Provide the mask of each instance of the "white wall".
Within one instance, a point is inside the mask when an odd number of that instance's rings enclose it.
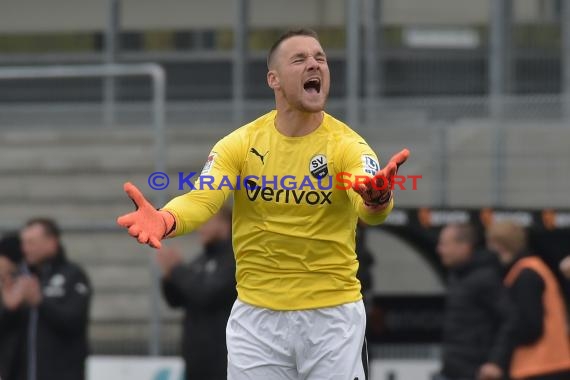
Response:
[[[444,285],[426,261],[409,245],[392,234],[376,229],[370,229],[367,234],[367,245],[373,254],[375,262],[372,269],[373,275],[373,293],[378,294],[404,294],[408,295],[435,294],[442,294],[445,290]]]
[[[8,0],[1,5],[0,18],[0,32],[26,32],[49,31],[98,30],[103,28],[105,21],[105,0],[51,0],[47,1],[37,0]]]
[[[93,356],[88,359],[87,366],[87,380],[178,380],[182,379],[183,364],[181,359],[177,357],[161,357],[157,358],[141,357],[123,357],[117,356],[113,357]],[[370,361],[371,380],[430,380],[432,375],[437,372],[440,366],[439,362],[435,360],[375,360]]]
[[[393,24],[447,25],[487,23],[488,17],[490,0],[423,0],[384,0],[384,15],[383,19],[386,23]]]

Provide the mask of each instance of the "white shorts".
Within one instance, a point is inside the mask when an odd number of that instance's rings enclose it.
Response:
[[[363,302],[361,301],[328,308],[294,311],[275,311],[257,307],[235,300],[226,329],[228,356],[228,380],[368,380],[368,362],[365,338],[366,317]]]

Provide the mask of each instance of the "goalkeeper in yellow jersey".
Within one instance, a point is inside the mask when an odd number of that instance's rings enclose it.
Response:
[[[361,137],[346,125],[324,112],[330,85],[330,75],[326,56],[314,31],[306,29],[288,31],[276,41],[268,55],[267,83],[274,92],[276,109],[227,135],[214,146],[196,183],[196,189],[173,199],[159,210],[155,209],[132,183],[125,184],[125,190],[137,206],[137,210],[118,218],[118,223],[140,242],[158,248],[162,239],[191,232],[215,214],[230,195],[234,194],[233,219],[233,244],[236,262],[237,297],[227,324],[228,380],[293,380],[302,379],[343,380],[367,380],[367,356],[364,336],[366,320],[359,283],[356,277],[358,265],[355,252],[355,230],[358,217],[370,224],[380,224],[394,207],[390,180],[409,155],[407,148],[397,154],[381,169],[375,153]]]

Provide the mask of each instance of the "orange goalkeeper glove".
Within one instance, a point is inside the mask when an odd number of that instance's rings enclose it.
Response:
[[[173,215],[166,211],[156,210],[144,197],[138,188],[128,181],[124,186],[124,190],[134,203],[136,207],[136,211],[121,216],[117,218],[117,223],[121,226],[127,228],[129,234],[137,239],[140,244],[148,244],[152,247],[157,249],[161,248],[161,240],[171,233],[175,226],[175,219]]]
[[[410,152],[408,149],[404,149],[393,156],[385,167],[377,172],[373,178],[365,183],[357,182],[353,185],[353,190],[359,194],[363,199],[366,206],[373,208],[383,209],[388,205],[392,195],[392,186],[393,178],[397,173],[397,171],[402,164],[408,159]]]

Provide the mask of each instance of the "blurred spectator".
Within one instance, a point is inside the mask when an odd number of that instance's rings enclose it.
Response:
[[[235,262],[231,239],[231,212],[223,207],[219,213],[214,216],[198,230],[201,243],[204,248],[203,253],[189,264],[183,264],[181,255],[175,249],[165,248],[158,253],[157,260],[163,274],[162,288],[164,296],[171,307],[179,307],[185,310],[184,330],[182,347],[186,368],[186,379],[191,380],[205,379],[214,380],[226,379],[227,364],[226,325],[233,303],[237,297],[235,277]]]
[[[17,280],[22,260],[22,255],[20,247],[20,241],[17,233],[11,233],[3,237],[0,241],[0,379],[25,380],[25,358],[24,360],[26,333],[26,322],[21,308],[25,301],[21,285]]]
[[[570,280],[570,256],[566,256],[561,262],[560,265],[560,269],[562,273],[566,278]]]
[[[374,262],[374,257],[367,245],[367,225],[359,219],[356,230],[356,247],[355,249],[359,263],[357,274],[357,277],[361,284],[361,289],[365,302],[369,301],[370,293],[372,291],[373,281],[372,269]]]
[[[373,284],[373,279],[372,268],[374,264],[374,257],[367,244],[367,238],[368,226],[366,223],[359,219],[356,227],[355,246],[355,250],[359,264],[356,276],[361,284],[361,291],[367,315],[369,315],[372,311],[372,300],[373,296],[372,292]],[[368,338],[370,333],[369,326],[371,325],[367,325],[366,333],[366,338]],[[369,368],[368,376],[371,376],[371,369]]]
[[[24,289],[28,319],[28,333],[31,337],[28,344],[27,367],[31,379],[42,380],[80,380],[85,378],[85,361],[87,354],[87,333],[90,298],[91,294],[89,281],[82,269],[67,259],[60,240],[60,232],[56,223],[51,219],[37,218],[27,222],[21,233],[22,250],[29,269],[28,274],[19,278]]]
[[[500,267],[495,257],[487,252],[476,249],[478,241],[476,230],[472,226],[465,224],[452,224],[443,228],[440,234],[437,249],[444,266],[449,269],[448,289],[444,322],[443,345],[443,365],[441,378],[451,380],[465,380],[469,379],[490,380],[503,379],[509,358],[508,335],[510,319],[508,309],[505,304],[506,292],[501,282]]]
[[[527,252],[527,238],[523,228],[511,222],[496,222],[487,229],[487,247],[496,252],[501,262],[507,269],[505,280],[514,307],[516,318],[510,340],[514,350],[510,367],[510,375],[513,380],[570,380],[570,345],[566,321],[566,312],[562,293],[554,274],[540,258]]]

